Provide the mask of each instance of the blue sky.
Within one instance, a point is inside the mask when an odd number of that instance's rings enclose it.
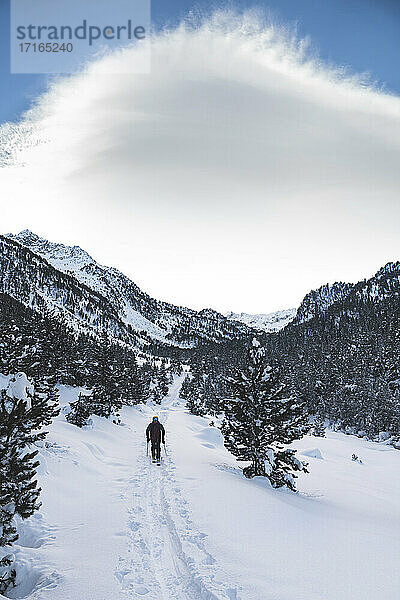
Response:
[[[398,67],[398,58],[400,54],[400,2],[396,0],[270,0],[253,3],[246,0],[238,0],[229,4],[241,10],[255,5],[271,11],[277,20],[297,25],[300,36],[310,36],[314,46],[323,60],[341,65],[345,65],[355,72],[370,72],[372,79],[385,86],[388,91],[400,95],[400,71]],[[46,86],[46,76],[11,75],[9,67],[9,0],[0,0],[0,122],[16,120]],[[195,3],[188,0],[152,0],[153,21],[156,27],[162,26],[166,23],[174,24],[194,8],[206,12],[225,4],[203,0]]]

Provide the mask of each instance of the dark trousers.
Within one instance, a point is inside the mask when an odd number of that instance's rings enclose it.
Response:
[[[160,441],[151,441],[151,449],[152,457],[153,461],[155,458],[158,462],[160,460],[161,450],[161,448]]]

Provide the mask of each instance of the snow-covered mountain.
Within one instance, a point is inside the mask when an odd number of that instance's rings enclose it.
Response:
[[[50,242],[26,230],[16,235],[0,236],[0,291],[10,295],[24,305],[46,314],[62,318],[68,325],[80,331],[98,334],[105,330],[114,338],[135,347],[162,344],[184,347],[192,347],[203,343],[227,341],[250,335],[256,331],[275,332],[284,328],[290,323],[291,327],[306,322],[336,306],[355,305],[360,302],[370,301],[377,302],[389,296],[400,294],[400,262],[389,263],[369,279],[356,284],[342,283],[326,284],[306,295],[298,309],[290,309],[264,315],[255,315],[230,313],[225,316],[211,309],[197,311],[153,299],[122,273],[114,268],[100,265],[89,254],[79,247]]]
[[[400,262],[390,262],[380,269],[373,277],[361,281],[355,284],[340,282],[336,282],[332,284],[325,284],[315,290],[310,291],[303,299],[298,309],[289,309],[267,314],[228,313],[226,318],[241,322],[254,329],[268,333],[283,330],[290,322],[294,325],[307,322],[317,316],[325,313],[334,305],[340,307],[345,303],[351,304],[368,301],[378,302],[394,294],[400,296]]]
[[[297,310],[296,308],[283,310],[267,314],[258,314],[236,313],[230,312],[226,315],[228,319],[241,322],[254,329],[266,332],[275,332],[282,329],[295,318]]]
[[[79,247],[50,242],[26,230],[16,235],[0,236],[0,291],[7,293],[29,307],[60,316],[70,325],[79,330],[98,333],[105,328],[113,337],[135,346],[157,343],[189,347],[205,342],[230,340],[252,332],[245,324],[231,320],[210,309],[198,311],[155,300],[145,293],[133,282],[117,269],[100,265],[86,252]]]
[[[332,284],[325,284],[315,290],[310,291],[303,299],[298,309],[289,309],[267,314],[252,315],[245,313],[237,313],[229,312],[226,318],[241,322],[254,329],[268,333],[283,330],[289,323],[298,324],[308,322],[317,316],[325,313],[334,305],[339,308],[345,304],[353,304],[359,302],[378,302],[394,294],[400,296],[400,262],[390,262],[379,270],[373,277],[361,281],[355,284],[340,282],[336,282]]]
[[[323,313],[327,312],[332,306],[342,307],[346,305],[353,306],[359,302],[379,302],[393,295],[400,295],[400,261],[388,263],[369,279],[365,279],[355,284],[339,282],[332,284],[326,284],[317,289],[312,291],[305,296],[298,309],[293,322],[296,323],[304,323]]]
[[[349,294],[354,285],[340,282],[337,282],[333,284],[326,284],[315,290],[313,290],[306,295],[297,311],[296,318],[296,322],[300,323],[308,321],[318,314],[325,312],[330,306],[336,302],[344,299]]]

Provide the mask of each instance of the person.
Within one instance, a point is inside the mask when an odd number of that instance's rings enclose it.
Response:
[[[153,462],[156,462],[160,463],[161,448],[161,443],[165,444],[165,430],[162,424],[159,422],[158,417],[154,416],[152,422],[148,426],[146,430],[147,443],[151,442],[151,448],[152,458]]]

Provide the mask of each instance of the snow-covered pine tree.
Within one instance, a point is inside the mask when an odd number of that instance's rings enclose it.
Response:
[[[91,409],[91,413],[104,418],[108,419],[111,415],[118,416],[118,411],[122,406],[122,402],[113,399],[106,387],[96,384],[93,388],[90,396],[89,397],[89,402]]]
[[[160,404],[163,398],[168,395],[169,391],[169,379],[167,371],[163,362],[160,366],[157,371],[156,385],[153,390],[153,398],[154,402]]]
[[[77,376],[79,369],[81,357],[78,353],[78,341],[74,336],[68,335],[68,326],[63,317],[59,316],[51,320],[51,330],[48,336],[52,355],[46,365],[46,374],[51,373],[54,378],[60,383],[73,386],[80,386],[82,383]],[[52,370],[48,369],[51,360]]]
[[[150,393],[150,383],[147,377],[147,372],[143,369],[138,367],[135,359],[125,364],[123,372],[123,400],[124,404],[132,406],[146,401],[149,397]]]
[[[15,506],[10,499],[10,490],[5,485],[1,485],[0,488],[0,547],[11,545],[18,539],[18,536],[14,521],[15,510]]]
[[[196,406],[202,405],[201,410],[201,414],[210,414],[215,416],[221,414],[223,406],[223,400],[226,396],[226,386],[224,376],[226,370],[214,356],[214,361],[207,356],[195,361],[191,366],[191,372],[184,379],[181,387],[180,394],[181,398],[187,400],[194,396],[193,400],[188,404],[190,411],[192,406]],[[198,409],[195,413],[199,414]]]
[[[190,375],[186,375],[186,376],[183,381],[180,389],[179,396],[182,399],[187,400],[189,397],[190,392],[191,388],[191,379],[192,379]]]
[[[172,373],[178,376],[182,375],[183,369],[182,370],[182,365],[179,359],[174,357],[170,359],[170,369]]]
[[[192,414],[199,416],[203,416],[207,413],[204,399],[203,390],[201,387],[193,387],[186,402],[187,407]]]
[[[38,452],[27,449],[37,441],[44,439],[47,434],[43,429],[58,412],[52,392],[35,391],[24,373],[19,373],[11,378],[7,390],[2,390],[0,400],[0,547],[6,547],[11,545],[18,539],[13,519],[17,513],[23,520],[29,517],[40,507],[39,497],[40,491],[35,480],[36,470],[39,463],[36,459]],[[0,561],[0,593],[5,593],[9,587],[15,583],[15,572],[12,555],[3,555]]]
[[[168,383],[170,386],[173,382],[174,380],[174,374],[171,366],[171,362],[167,365],[165,361],[163,361],[163,364],[166,371]]]
[[[149,385],[151,384],[152,380],[153,371],[152,366],[148,360],[145,360],[142,365],[141,368],[141,372],[145,380],[148,381]]]
[[[54,377],[45,377],[40,381],[35,381],[33,388],[33,396],[31,400],[31,414],[30,419],[34,430],[39,429],[44,426],[50,425],[52,421],[60,412],[59,403],[59,394],[57,389],[54,384]]]
[[[216,381],[211,374],[206,374],[203,381],[202,391],[202,395],[206,413],[216,416],[222,412],[222,402],[221,391]]]
[[[162,362],[159,369],[158,378],[158,382],[160,389],[164,396],[168,395],[169,391],[169,386],[171,382],[171,375],[166,366],[166,365],[165,361],[162,361]]]
[[[192,379],[185,378],[182,386],[180,395],[184,394],[189,411],[193,414],[201,416],[208,414],[216,415],[220,413],[220,399],[215,385],[210,374],[203,374],[198,366],[193,371]]]
[[[235,370],[233,376],[226,379],[233,396],[225,401],[225,417],[221,428],[227,449],[235,455],[239,461],[250,461],[251,464],[244,468],[243,472],[246,477],[263,476],[267,477],[274,487],[286,486],[295,491],[294,471],[306,470],[306,464],[296,459],[294,450],[285,450],[284,446],[303,436],[309,428],[303,406],[286,394],[286,388],[280,381],[278,370],[266,365],[265,352],[258,341],[254,339],[249,347],[244,368]]]
[[[77,400],[74,402],[70,403],[71,411],[66,415],[66,419],[68,422],[81,428],[88,424],[88,419],[92,413],[92,409],[90,401],[90,397],[80,393]]]
[[[191,366],[191,374],[185,378],[182,385],[180,395],[184,399],[186,399],[186,406],[192,414],[203,416],[207,413],[205,402],[205,396],[204,381],[205,377],[200,364],[196,363]]]
[[[14,543],[18,538],[17,530],[15,526],[14,515],[15,517],[15,506],[12,499],[11,491],[4,478],[6,474],[5,469],[6,459],[4,446],[0,446],[0,457],[1,461],[0,466],[0,554],[0,594],[4,594],[10,586],[15,586],[16,571],[13,567],[14,555],[7,553],[6,548]],[[7,457],[8,458],[7,465],[11,457]]]
[[[156,385],[153,390],[153,401],[157,404],[161,404],[163,397],[164,397],[159,387]]]
[[[4,595],[10,587],[16,587],[16,571],[13,565],[15,558],[13,554],[5,554],[0,560],[0,594]],[[0,527],[2,523],[1,520],[1,508],[0,511]]]
[[[118,354],[116,350],[110,343],[107,334],[103,332],[100,346],[94,350],[93,362],[94,370],[92,392],[89,402],[90,402],[92,413],[102,417],[108,418],[112,415],[118,415],[118,411],[122,408],[123,384],[123,376]]]
[[[316,437],[325,437],[325,426],[324,419],[319,415],[317,415],[314,421],[313,426],[312,434]]]

